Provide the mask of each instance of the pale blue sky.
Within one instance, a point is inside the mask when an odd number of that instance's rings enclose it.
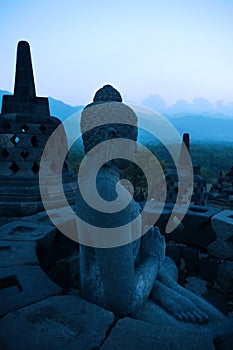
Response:
[[[0,5],[0,89],[13,90],[16,45],[19,40],[24,39],[30,41],[37,92],[39,96],[51,96],[73,105],[86,104],[91,100],[95,91],[105,83],[111,83],[129,100],[140,103],[150,94],[160,94],[170,105],[182,97],[190,102],[193,98],[202,96],[213,102],[222,98],[225,102],[233,101],[233,0],[146,0],[142,1],[122,0],[37,0],[1,0]]]

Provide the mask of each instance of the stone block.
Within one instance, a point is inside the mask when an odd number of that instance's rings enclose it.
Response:
[[[27,186],[27,184],[23,187],[15,185],[10,187],[5,186],[0,188],[1,200],[2,202],[5,198],[6,202],[7,202],[9,198],[9,192],[15,194],[11,196],[11,198],[13,202],[14,198],[17,203],[17,199],[19,203],[16,204],[21,204],[19,200],[24,200],[24,204],[25,203],[34,199],[34,201],[40,201],[41,199],[39,191],[39,180],[35,179],[35,183],[33,187],[31,186]]]
[[[55,206],[57,207],[56,208],[41,212],[32,216],[22,219],[22,221],[29,221],[46,224],[50,224],[51,226],[51,219],[53,222],[53,224],[57,226],[61,232],[65,232],[67,237],[72,240],[76,242],[77,242],[77,232],[76,217],[75,212],[71,215],[70,214],[70,208],[66,206],[62,207]],[[75,206],[71,206],[71,208],[75,211]],[[53,202],[53,206],[54,208],[54,204]]]
[[[183,229],[181,230],[177,228],[173,232],[169,234],[169,238],[173,240],[179,241],[186,244],[204,248],[216,239],[216,236],[212,229],[211,224],[211,220],[212,216],[216,215],[220,210],[219,208],[208,207],[196,206],[190,206],[190,207],[182,221]]]
[[[194,332],[188,331],[181,327],[175,328],[168,324],[158,324],[155,326],[146,322],[141,321],[129,318],[126,318],[119,320],[112,330],[109,337],[105,341],[103,345],[100,349],[103,350],[150,350],[154,349],[169,350],[171,349],[176,350],[184,349],[185,350],[214,350],[213,342],[210,337],[207,336],[197,329]]]
[[[217,281],[224,292],[228,294],[233,294],[233,261],[224,261],[219,265],[217,273]]]
[[[105,338],[106,333],[114,322],[114,315],[110,312],[100,308],[76,296],[56,296],[44,300],[32,305],[11,313],[4,317],[0,322],[0,342],[5,349],[12,349],[23,350],[27,349],[42,350],[64,349],[65,350],[89,350],[98,349]]]
[[[3,224],[4,225],[11,222],[18,221],[19,218],[17,217],[10,217],[0,216],[0,228]]]
[[[149,221],[153,222],[154,221],[154,217],[155,213],[158,217],[158,220],[156,221],[155,226],[158,226],[160,230],[161,233],[165,232],[165,229],[168,221],[171,214],[172,209],[174,205],[169,203],[166,203],[165,205],[162,203],[156,203],[152,202],[150,206],[149,205],[146,211],[145,210],[146,217],[146,221],[151,222]],[[146,204],[143,202],[141,202],[141,205],[143,206]],[[152,219],[149,218],[152,217]]]
[[[5,201],[2,201],[2,197],[1,195],[0,210],[0,214],[1,218],[3,216],[11,218],[14,217],[20,218],[26,216],[32,215],[45,209],[42,202],[40,201],[36,201],[35,196],[32,201],[25,202],[21,201],[26,199],[24,198],[26,197],[21,197],[21,198],[18,196],[14,201],[14,196],[8,197],[8,201],[4,200]],[[11,189],[9,187],[9,194]]]
[[[34,242],[28,242],[6,241],[0,241],[0,267],[4,267],[18,265],[25,265],[23,264],[31,265],[35,265],[39,264],[38,257],[37,259],[36,248],[37,244]]]
[[[37,223],[41,224],[52,225],[51,220],[50,220],[46,211],[41,211],[41,212],[22,218],[21,221],[26,222],[24,221],[29,222]]]
[[[0,239],[7,241],[15,241],[34,242],[38,242],[39,246],[47,250],[51,250],[54,243],[55,238],[57,230],[55,226],[49,225],[41,224],[19,220],[19,221],[14,222],[6,224],[0,227]]]
[[[61,293],[61,288],[51,281],[45,273],[38,266],[20,265],[22,266],[5,267],[0,269],[0,312],[0,316],[2,316],[9,312],[31,304],[47,297]]]
[[[169,242],[166,246],[166,255],[173,259],[179,269],[180,263],[180,247],[178,247],[174,244],[169,244]]]
[[[211,222],[212,228],[215,233],[216,238],[207,248],[210,254],[223,259],[229,259],[233,260],[233,210],[225,210],[212,217]]]

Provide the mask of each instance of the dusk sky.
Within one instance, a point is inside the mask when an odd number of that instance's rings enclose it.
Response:
[[[217,100],[223,100],[227,103],[233,100],[233,0],[146,0],[142,1],[120,0],[47,0],[2,0],[0,4],[0,25],[1,29],[0,42],[0,89],[13,91],[16,48],[18,40],[26,40],[30,42],[37,92],[37,96],[51,96],[73,105],[86,104],[91,100],[95,91],[104,84],[110,83],[120,91],[125,99],[140,104],[149,94],[157,94],[163,97],[169,106],[179,99],[191,101],[196,97],[205,97],[213,103]]]

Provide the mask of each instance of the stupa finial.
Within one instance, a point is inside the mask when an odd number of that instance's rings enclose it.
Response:
[[[15,78],[14,95],[18,96],[22,98],[27,97],[25,98],[32,97],[36,97],[36,94],[34,80],[32,65],[30,49],[29,43],[26,41],[19,41],[17,48],[16,69]]]

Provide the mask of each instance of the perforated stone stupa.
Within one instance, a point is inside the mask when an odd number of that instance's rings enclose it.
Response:
[[[17,54],[15,80],[14,95],[3,95],[2,110],[0,116],[0,217],[18,217],[33,214],[43,209],[39,187],[39,172],[41,155],[49,137],[61,122],[58,118],[50,116],[48,98],[42,97],[37,97],[35,87],[29,44],[25,41],[19,41],[17,49]],[[63,167],[63,183],[65,192],[68,200],[72,201],[75,197],[75,189],[76,185],[72,186],[75,182],[75,176],[69,165],[67,158]],[[47,165],[50,169],[50,176],[56,176],[57,167],[56,160],[61,152],[61,150],[67,149],[67,144],[66,137],[63,127],[58,137],[60,138],[59,147],[54,147],[53,152],[54,158],[49,160]],[[54,201],[59,200],[59,193],[57,198],[53,197]]]

